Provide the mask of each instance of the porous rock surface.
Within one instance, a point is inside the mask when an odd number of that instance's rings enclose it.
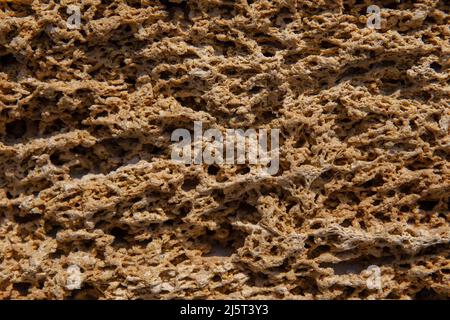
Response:
[[[449,76],[450,54],[449,5],[447,1],[274,0],[66,1],[23,0],[0,2],[0,299],[164,299],[168,298],[303,299],[375,299],[450,298],[450,201]],[[204,128],[280,128],[280,171],[274,176],[260,176],[252,165],[185,165],[171,161],[171,132],[178,127],[192,129],[193,121],[202,121]],[[381,8],[381,29],[367,28],[367,6],[374,4]],[[81,25],[78,30],[67,27],[68,5],[80,5]],[[379,267],[381,288],[368,287],[369,266]]]

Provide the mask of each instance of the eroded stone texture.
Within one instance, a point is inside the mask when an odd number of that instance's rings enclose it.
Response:
[[[67,6],[80,1],[30,1],[0,2],[0,298],[96,299],[235,298],[295,298],[450,298],[449,64],[449,5],[447,1],[375,1],[382,9],[381,30],[366,28],[368,1],[283,0],[115,1],[81,0],[81,29],[67,29]],[[204,128],[281,128],[281,171],[275,176],[258,176],[251,165],[180,165],[170,160],[172,129],[192,127],[194,121],[203,121]],[[367,287],[370,265],[380,267],[382,290]]]

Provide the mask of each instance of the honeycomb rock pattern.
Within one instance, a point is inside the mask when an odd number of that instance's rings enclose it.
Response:
[[[172,298],[295,299],[448,299],[450,295],[450,94],[449,77],[450,57],[449,2],[434,0],[406,1],[375,1],[381,7],[381,29],[367,28],[369,0],[188,0],[125,0],[43,1],[23,0],[0,2],[0,299],[168,299]],[[177,128],[192,128],[194,121],[202,121],[205,128],[280,128],[280,171],[274,176],[259,176],[252,165],[185,165],[171,161],[171,132]],[[81,28],[68,28],[68,5],[80,6]],[[367,286],[370,265],[379,267],[382,287],[373,289]],[[79,285],[70,282],[74,271],[79,277]]]

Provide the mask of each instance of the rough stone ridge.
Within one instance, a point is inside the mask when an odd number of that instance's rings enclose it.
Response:
[[[450,57],[449,2],[444,0],[396,1],[340,0],[167,0],[163,1],[87,0],[25,0],[0,2],[0,299],[165,299],[169,298],[298,299],[423,299],[450,298],[450,94],[449,77]],[[204,128],[280,128],[280,172],[274,176],[258,176],[252,165],[180,165],[171,160],[171,132],[177,128],[192,128],[194,121],[203,121]],[[381,30],[367,28],[367,7],[374,3],[382,8]],[[81,29],[67,28],[67,6],[80,5]],[[372,265],[380,267],[382,289],[367,287],[368,269]],[[72,278],[78,271],[81,281],[79,288]]]

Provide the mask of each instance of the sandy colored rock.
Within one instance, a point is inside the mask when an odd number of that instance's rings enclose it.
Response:
[[[449,77],[450,55],[449,5],[447,1],[375,1],[381,7],[381,29],[367,28],[369,1],[248,0],[30,1],[0,2],[0,299],[162,299],[175,298],[290,299],[413,299],[450,297],[450,94]],[[171,132],[177,128],[192,129],[194,121],[202,121],[204,128],[280,128],[280,170],[275,176],[259,176],[253,165],[182,165],[171,160]],[[80,6],[81,28],[68,28],[68,5]],[[370,266],[379,267],[381,289],[369,288]]]

